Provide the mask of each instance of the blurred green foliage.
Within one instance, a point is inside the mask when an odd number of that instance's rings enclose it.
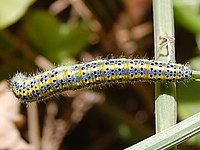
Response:
[[[31,12],[28,14],[25,24],[28,37],[28,38],[32,44],[33,43],[35,47],[39,50],[39,52],[43,54],[52,60],[56,62],[61,63],[67,59],[73,57],[77,56],[80,52],[84,50],[84,46],[85,47],[89,44],[88,39],[91,32],[88,27],[84,22],[80,22],[76,24],[63,23],[56,19],[56,18],[45,11],[40,10],[36,10]]]
[[[10,25],[11,25],[20,19],[26,12],[29,7],[35,0],[1,0],[0,3],[0,29],[3,29],[9,26]]]
[[[175,18],[178,23],[189,30],[195,34],[199,34],[200,32],[200,15],[199,11],[200,7],[200,1],[198,0],[174,0],[174,8]]]
[[[199,112],[200,110],[200,93],[199,91],[200,87],[200,83],[197,81],[188,81],[188,83],[179,83],[178,86],[177,90],[178,96],[177,94],[178,104],[178,111],[179,117],[182,121],[183,120]],[[199,56],[191,59],[189,63],[191,66],[193,70],[200,70],[200,58]],[[197,135],[193,137],[188,141],[191,144],[200,145],[200,135]]]
[[[12,45],[9,40],[8,38],[7,38],[2,34],[1,33],[0,31],[0,51],[4,52],[2,51],[9,51],[7,50],[11,49]]]
[[[180,25],[188,30],[194,34],[194,36],[198,36],[200,33],[200,13],[199,15],[200,7],[200,1],[198,0],[189,0],[191,1],[183,0],[185,1],[179,0],[175,0],[174,3],[174,7],[175,19],[179,25]],[[186,83],[179,83],[178,86],[178,92],[177,90],[178,96],[179,116],[182,120],[200,111],[199,107],[200,105],[200,93],[198,92],[200,88],[200,86],[199,82],[191,81],[193,82],[189,81]],[[200,70],[200,57],[198,56],[189,60],[189,63],[194,70]],[[196,40],[197,44],[198,46],[198,40],[197,42]],[[188,49],[188,51],[192,51],[190,50]]]

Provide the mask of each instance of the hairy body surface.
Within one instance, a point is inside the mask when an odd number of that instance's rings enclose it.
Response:
[[[85,63],[78,64],[69,66],[60,66],[52,70],[47,71],[33,76],[26,76],[21,73],[16,74],[10,81],[10,87],[14,94],[22,103],[26,103],[30,102],[43,100],[61,92],[65,90],[75,90],[79,89],[90,88],[100,85],[105,84],[127,82],[134,82],[139,81],[146,82],[167,81],[171,82],[184,81],[192,78],[192,71],[189,65],[185,65],[173,63],[169,63],[145,59],[133,59],[119,58],[117,59],[101,59]]]

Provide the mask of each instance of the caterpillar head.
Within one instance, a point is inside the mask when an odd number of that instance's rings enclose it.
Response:
[[[28,78],[28,77],[21,73],[18,73],[10,79],[9,84],[10,88],[15,96],[17,96],[15,97],[21,100],[19,101],[23,103],[24,101],[25,103],[26,97],[26,93],[25,88],[26,90],[26,85],[24,81]]]

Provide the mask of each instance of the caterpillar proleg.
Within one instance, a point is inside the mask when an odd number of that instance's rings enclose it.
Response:
[[[189,65],[185,65],[173,63],[168,63],[164,62],[145,59],[133,59],[119,58],[117,59],[101,59],[85,63],[78,64],[69,66],[60,66],[52,70],[46,71],[42,73],[32,76],[26,76],[21,73],[17,73],[10,81],[10,87],[15,96],[21,101],[19,102],[26,103],[36,101],[40,101],[48,98],[65,90],[74,90],[94,87],[102,84],[128,82],[133,82],[140,81],[144,82],[153,81],[153,82],[160,81],[167,81],[171,82],[184,81],[192,78],[192,71]]]

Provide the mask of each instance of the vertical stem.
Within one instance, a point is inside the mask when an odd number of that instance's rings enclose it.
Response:
[[[155,43],[154,41],[155,51],[155,57],[157,60],[166,61],[170,58],[170,62],[175,62],[175,53],[171,53],[171,55],[167,55],[163,56],[163,54],[167,54],[169,50],[169,48],[165,46],[161,46],[161,40],[160,38],[165,34],[166,34],[172,38],[174,37],[174,25],[173,6],[173,0],[166,0],[168,1],[162,0],[153,0],[153,6],[154,24],[154,37]],[[170,45],[171,51],[175,51],[174,42],[171,42]]]
[[[154,30],[155,52],[155,59],[157,60],[171,62],[175,62],[175,58],[174,37],[174,27],[173,6],[173,0],[153,0]],[[174,83],[165,83],[161,82],[163,83],[156,83],[155,91],[156,95],[155,107],[156,129],[156,133],[157,133],[167,128],[176,124],[177,116],[177,104],[175,99],[176,97],[176,84]]]

